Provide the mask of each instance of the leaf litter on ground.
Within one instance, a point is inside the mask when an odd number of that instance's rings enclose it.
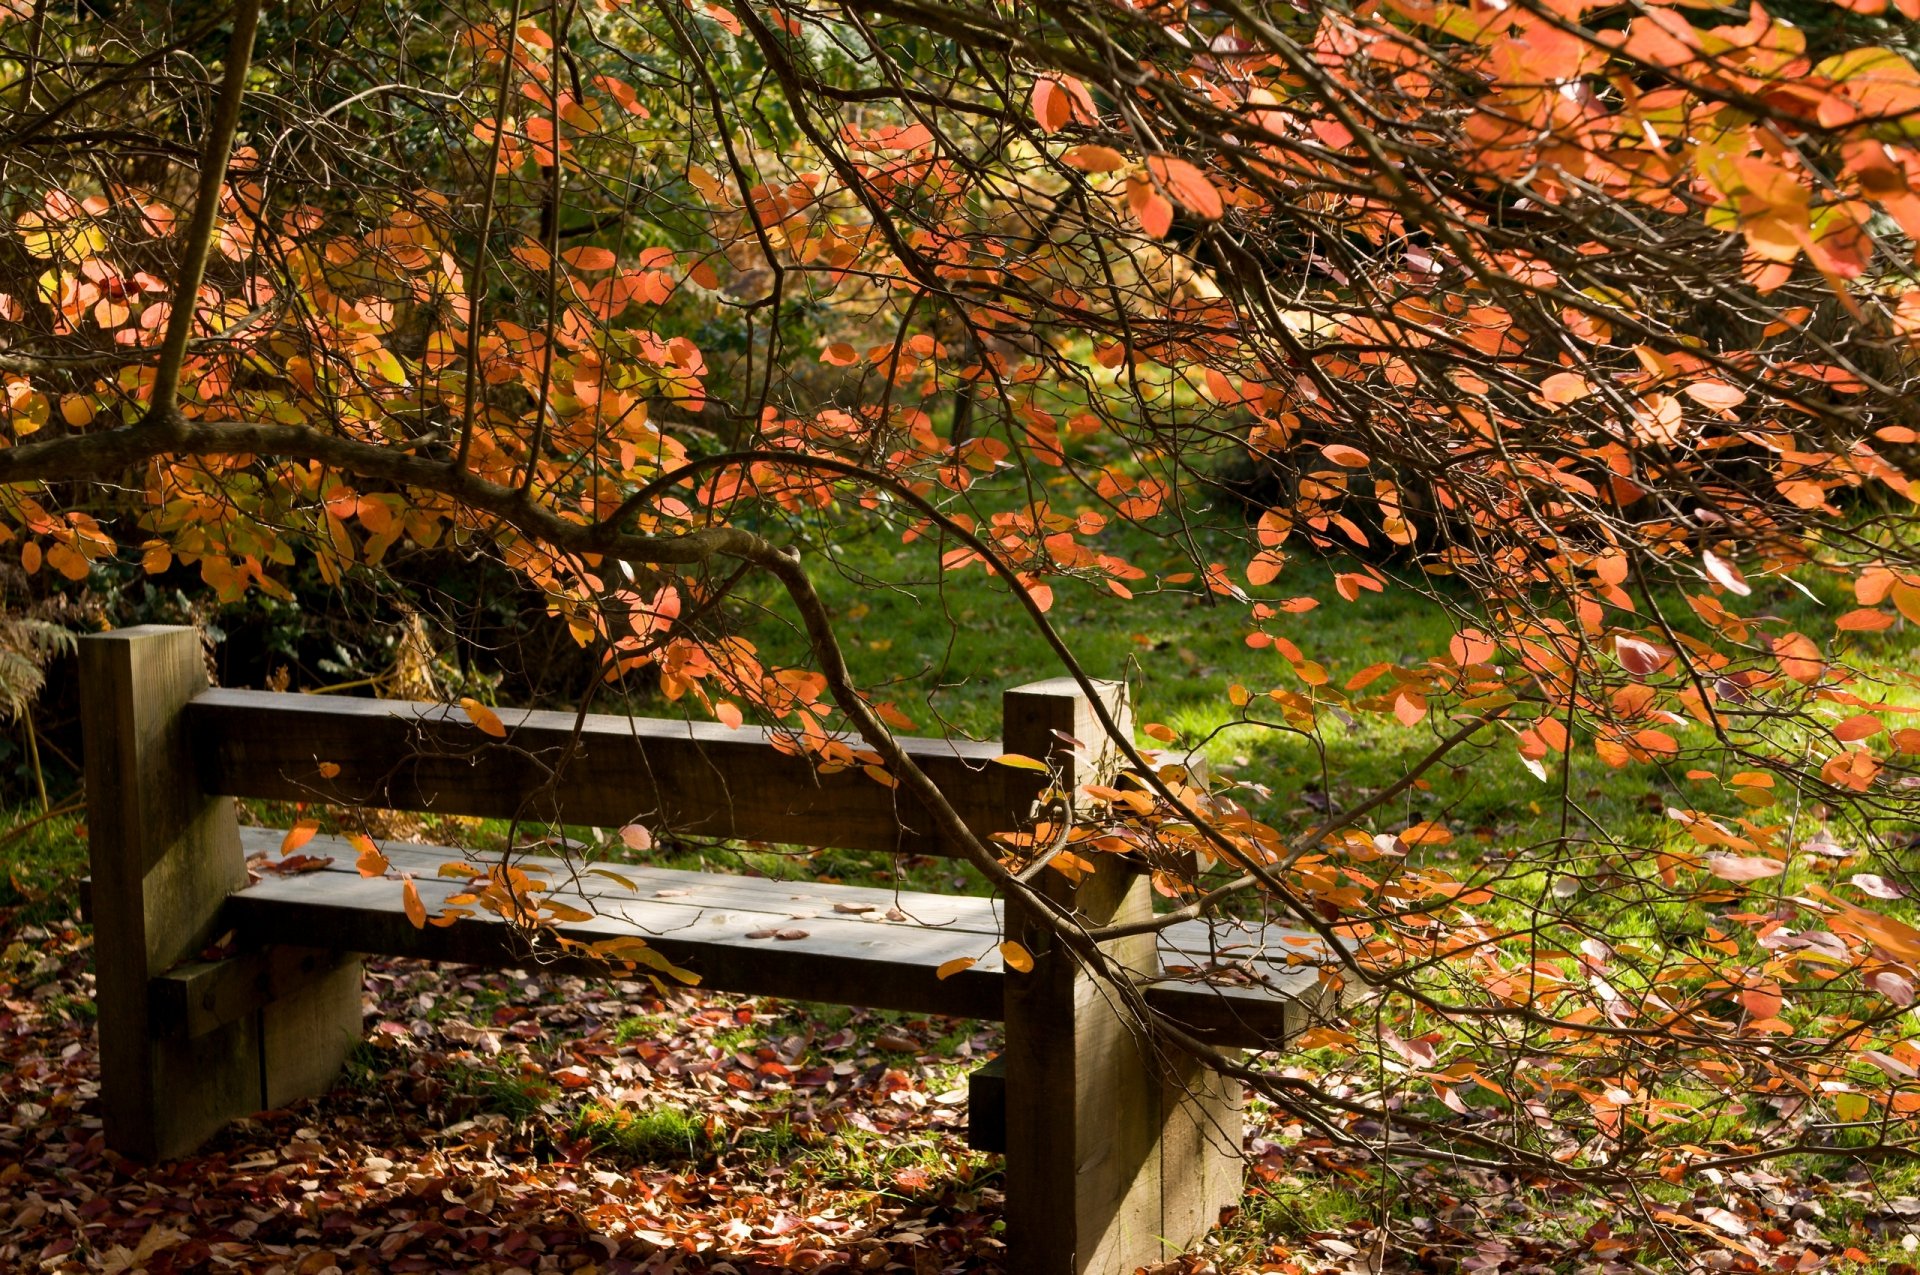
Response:
[[[643,982],[370,960],[366,988],[367,1036],[331,1094],[236,1122],[194,1156],[154,1166],[129,1163],[103,1146],[88,930],[76,921],[18,926],[0,910],[0,1271],[168,1275],[192,1270],[272,1274],[485,1271],[506,1275],[901,1271],[921,1275],[1020,1271],[1004,1246],[999,1158],[966,1148],[966,1075],[1001,1044],[994,1025],[719,995]],[[1887,1193],[1864,1166],[1827,1179],[1765,1170],[1713,1175],[1660,1205],[1608,1211],[1548,1183],[1407,1162],[1382,1168],[1255,1107],[1248,1138],[1249,1192],[1201,1252],[1173,1257],[1152,1275],[1253,1271],[1308,1275],[1411,1271],[1596,1273],[1867,1269],[1914,1275],[1905,1258],[1920,1239],[1920,1198]]]

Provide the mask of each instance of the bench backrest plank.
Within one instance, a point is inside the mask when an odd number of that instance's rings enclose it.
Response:
[[[209,690],[187,704],[186,719],[204,790],[225,795],[608,827],[640,822],[661,833],[915,854],[958,855],[920,802],[854,768],[823,775],[814,759],[779,745],[768,729],[693,722],[533,710],[500,710],[506,739],[484,735],[456,706],[420,702],[339,698],[245,690]],[[1011,830],[1026,822],[1043,779],[1034,773],[992,763],[1003,751],[999,743],[913,738],[901,742],[979,835]],[[323,777],[322,762],[339,771]]]

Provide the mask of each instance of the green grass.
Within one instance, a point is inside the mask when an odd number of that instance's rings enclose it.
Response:
[[[694,1111],[673,1105],[655,1105],[642,1108],[611,1108],[598,1104],[587,1104],[575,1111],[569,1130],[575,1141],[587,1141],[604,1153],[629,1162],[673,1162],[705,1159],[715,1147],[705,1121]]]
[[[445,1068],[444,1076],[452,1106],[476,1106],[479,1110],[506,1117],[513,1124],[524,1124],[547,1112],[557,1095],[556,1089],[537,1068],[523,1068],[512,1062],[503,1060],[489,1063],[454,1063]]]
[[[87,874],[87,844],[78,833],[84,817],[76,812],[42,820],[36,810],[24,809],[0,813],[0,909],[16,909],[11,920],[14,927],[52,925],[79,917],[78,880]]]

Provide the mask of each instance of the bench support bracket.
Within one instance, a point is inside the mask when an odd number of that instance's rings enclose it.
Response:
[[[221,905],[247,878],[233,802],[202,793],[181,710],[208,682],[199,636],[190,628],[141,626],[88,637],[81,642],[81,682],[105,1135],[110,1147],[133,1158],[162,1159],[189,1153],[228,1121],[326,1089],[361,1032],[359,964],[352,959],[252,1011],[196,1031],[152,984],[216,938]]]

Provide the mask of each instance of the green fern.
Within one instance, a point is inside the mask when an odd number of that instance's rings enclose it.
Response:
[[[59,655],[72,652],[76,647],[76,635],[60,625],[19,615],[0,615],[0,718],[15,720],[28,709],[44,685],[46,665]]]

